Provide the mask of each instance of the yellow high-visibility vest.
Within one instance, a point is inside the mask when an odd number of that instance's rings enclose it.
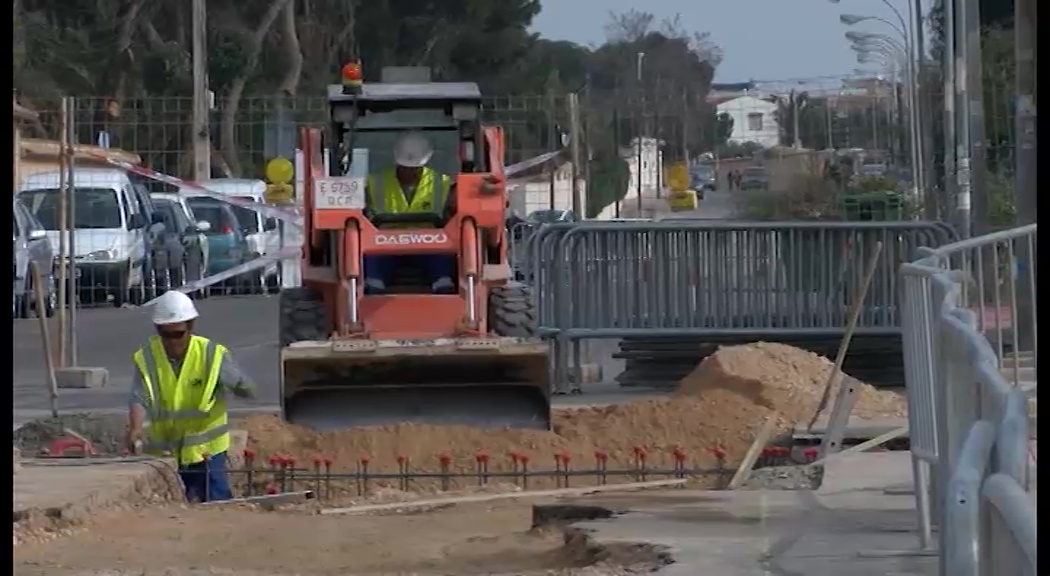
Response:
[[[424,167],[411,202],[409,202],[397,179],[395,168],[389,168],[381,173],[370,176],[368,182],[369,195],[372,209],[376,214],[395,214],[432,212],[439,215],[443,213],[451,182],[447,175],[440,175],[430,167]],[[440,185],[435,187],[435,182],[440,178]]]
[[[152,336],[146,346],[133,353],[133,361],[141,373],[148,396],[147,410],[151,421],[147,451],[158,455],[166,451],[177,456],[180,466],[202,462],[206,455],[215,455],[228,451],[230,444],[227,406],[224,400],[216,399],[216,392],[222,360],[227,348],[200,336],[193,336],[177,376],[168,360],[160,336]]]

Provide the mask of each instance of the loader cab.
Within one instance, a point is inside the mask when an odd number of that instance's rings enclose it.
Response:
[[[330,176],[377,175],[394,166],[393,151],[396,141],[406,131],[419,131],[429,140],[434,152],[428,167],[450,178],[453,188],[459,174],[488,172],[487,149],[480,121],[482,97],[479,89],[475,83],[379,83],[360,86],[356,93],[347,94],[343,86],[329,86],[332,142],[328,142],[330,157],[340,160],[330,164]],[[437,209],[433,214],[399,215],[395,217],[372,216],[371,220],[379,228],[414,226],[443,226],[448,214]],[[450,191],[449,200],[455,196]]]
[[[427,138],[434,151],[427,167],[449,179],[449,188],[443,202],[436,202],[433,211],[402,214],[378,214],[368,210],[364,214],[378,230],[441,230],[456,212],[457,181],[460,174],[485,173],[491,169],[485,135],[480,122],[482,97],[475,83],[437,83],[419,82],[367,83],[347,93],[343,86],[328,87],[331,116],[330,142],[326,143],[331,158],[339,160],[330,163],[329,175],[369,177],[371,181],[381,181],[383,175],[395,166],[393,151],[397,141],[405,132],[418,131]],[[433,278],[423,269],[429,267],[412,254],[412,247],[406,245],[403,257],[389,258],[386,268],[393,277],[386,282],[386,293],[421,293],[430,291]],[[452,279],[459,275],[455,251],[447,254]],[[422,242],[427,234],[413,235]],[[389,233],[380,238],[394,237]]]

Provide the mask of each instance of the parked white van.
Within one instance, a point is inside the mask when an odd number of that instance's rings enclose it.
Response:
[[[270,255],[280,252],[280,233],[277,219],[239,206],[231,206],[246,238],[251,255],[249,259],[261,256]],[[266,184],[263,180],[224,178],[204,180],[199,183],[210,191],[237,199],[260,203],[265,203]],[[255,291],[276,290],[281,284],[279,262],[272,262],[254,274],[252,286]],[[191,196],[196,192],[191,189],[181,189],[180,193]]]
[[[73,232],[73,255],[77,263],[75,283],[81,302],[105,301],[107,295],[112,296],[114,306],[126,303],[140,304],[147,298],[147,230],[151,223],[137,201],[132,183],[124,171],[100,168],[79,168],[74,171],[75,214],[69,225]],[[57,254],[60,246],[60,188],[63,178],[58,171],[33,174],[23,179],[18,196],[42,224]]]

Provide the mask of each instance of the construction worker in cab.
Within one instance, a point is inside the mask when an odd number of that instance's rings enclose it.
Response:
[[[413,213],[432,213],[440,217],[445,217],[446,203],[450,191],[451,179],[428,166],[434,152],[428,139],[420,131],[409,131],[400,135],[393,149],[395,165],[369,176],[367,187],[367,203],[372,215],[391,215]],[[452,279],[455,263],[455,255],[444,255],[366,256],[364,261],[365,289],[367,293],[376,294],[384,292],[397,265],[410,265],[420,268],[431,283],[433,293],[455,293],[456,287]],[[422,228],[428,225],[414,224],[399,227]]]
[[[156,332],[133,356],[135,371],[131,393],[127,446],[135,453],[145,452],[159,456],[168,455],[175,457],[188,502],[202,502],[232,499],[232,493],[227,476],[227,453],[230,447],[227,401],[230,394],[243,398],[253,398],[253,386],[224,346],[194,334],[194,324],[199,315],[192,300],[185,294],[170,290],[158,298],[154,305],[152,319]],[[149,429],[144,438],[144,421],[149,418]]]

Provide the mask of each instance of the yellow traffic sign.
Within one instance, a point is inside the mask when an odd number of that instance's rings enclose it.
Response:
[[[668,167],[666,181],[668,187],[673,191],[683,191],[688,189],[690,184],[690,177],[687,163],[677,163]]]
[[[284,158],[274,158],[268,162],[265,168],[265,174],[267,181],[273,184],[289,184],[294,177],[294,167],[291,161]]]
[[[267,203],[276,204],[286,204],[291,203],[294,197],[294,187],[288,184],[268,184],[265,193],[265,198]]]

